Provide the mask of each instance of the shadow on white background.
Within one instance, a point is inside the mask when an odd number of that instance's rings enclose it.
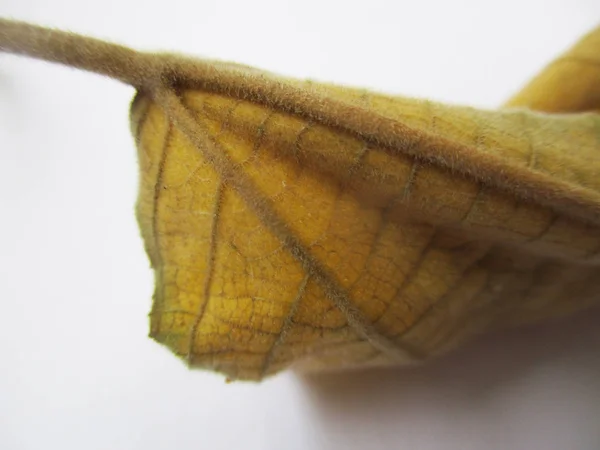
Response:
[[[386,447],[396,442],[399,448],[490,449],[594,449],[600,446],[599,410],[600,398],[597,382],[600,372],[600,310],[595,310],[564,321],[519,329],[484,337],[473,344],[423,366],[302,376],[302,382],[316,418],[314,423],[323,424],[331,441],[321,442],[321,448],[332,448],[332,442],[343,442],[350,448],[367,448],[372,445]]]

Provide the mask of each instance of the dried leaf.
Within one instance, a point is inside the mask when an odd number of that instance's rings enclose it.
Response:
[[[364,90],[286,79],[243,66],[165,55],[146,55],[85,38],[0,20],[0,49],[41,57],[100,72],[135,85],[139,91],[131,107],[132,131],[136,139],[141,173],[137,217],[156,277],[156,288],[151,315],[151,336],[195,367],[215,369],[232,379],[259,380],[289,367],[313,370],[406,363],[440,354],[476,335],[493,329],[563,316],[598,302],[600,251],[600,117],[595,111],[600,104],[600,72],[596,55],[600,45],[600,29],[589,35],[508,103],[511,108],[489,111],[371,93]]]

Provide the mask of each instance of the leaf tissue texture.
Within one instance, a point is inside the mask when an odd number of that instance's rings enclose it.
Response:
[[[284,78],[241,65],[162,54],[145,54],[104,42],[0,20],[0,50],[31,55],[101,73],[135,86],[139,90],[131,106],[131,129],[137,145],[141,175],[136,213],[156,281],[149,334],[192,366],[219,371],[230,379],[261,380],[284,369],[327,370],[418,362],[443,353],[476,336],[492,330],[565,316],[600,302],[600,29],[594,30],[542,72],[502,108],[491,111],[387,95],[352,88]]]
[[[151,317],[151,336],[171,349],[193,367],[211,368],[233,379],[259,380],[291,366],[312,370],[414,362],[439,354],[484,331],[565,315],[593,304],[599,299],[600,234],[598,213],[600,184],[600,118],[596,113],[546,114],[528,109],[525,100],[512,99],[522,107],[488,111],[378,94],[356,89],[278,78],[256,70],[213,62],[218,74],[215,84],[181,89],[151,97],[140,92],[132,104],[132,127],[138,143],[141,178],[137,215],[156,276],[156,289]],[[298,96],[299,106],[282,98],[262,98],[254,93],[269,82]],[[340,106],[337,116],[320,115],[318,104]]]

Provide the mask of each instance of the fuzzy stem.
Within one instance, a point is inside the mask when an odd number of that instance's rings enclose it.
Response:
[[[138,88],[152,84],[153,80],[159,80],[161,71],[157,59],[123,46],[76,34],[42,27],[22,22],[14,21],[0,18],[0,51],[28,56],[51,62],[59,63],[107,76]]]

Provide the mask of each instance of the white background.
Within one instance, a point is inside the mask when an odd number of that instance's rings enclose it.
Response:
[[[166,350],[146,337],[153,281],[133,214],[137,183],[136,157],[128,126],[128,105],[134,90],[111,80],[22,58],[0,55],[0,449],[355,449],[376,448],[433,449],[600,449],[600,313],[589,313],[562,323],[492,336],[425,367],[303,378],[287,373],[259,385],[237,383],[226,385],[220,375],[189,370]],[[496,107],[546,63],[599,21],[600,3],[593,0],[517,1],[423,1],[403,2],[251,1],[33,0],[0,0],[0,15],[78,31],[148,50],[169,50],[241,62],[289,75],[366,86],[389,92],[485,107]]]

